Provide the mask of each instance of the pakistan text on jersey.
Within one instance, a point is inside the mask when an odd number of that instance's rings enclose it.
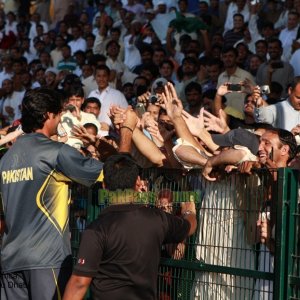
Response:
[[[33,168],[31,167],[26,167],[28,168],[24,168],[13,170],[2,171],[1,175],[2,177],[2,183],[5,184],[15,183],[17,182],[33,180]]]

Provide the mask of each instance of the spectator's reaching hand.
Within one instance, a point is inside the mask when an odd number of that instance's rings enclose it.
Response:
[[[200,112],[197,118],[191,115],[187,112],[183,110],[182,115],[190,131],[194,136],[198,136],[200,130],[204,128],[204,118],[203,114],[204,112],[204,108],[201,108]]]
[[[259,163],[254,161],[245,161],[238,165],[238,170],[240,173],[247,174],[251,175],[252,173],[252,169],[256,168],[260,168],[261,167]]]
[[[264,106],[264,101],[262,97],[261,96],[261,91],[259,86],[255,86],[257,87],[254,87],[252,91],[252,95],[254,99],[256,102],[256,107],[259,107]]]
[[[300,124],[298,124],[290,131],[292,132],[294,136],[299,135],[300,135]]]
[[[210,174],[211,173],[213,169],[210,159],[208,159],[202,171],[202,173],[203,177],[209,181],[216,181],[217,178],[215,177],[211,177]]]
[[[217,95],[222,96],[226,95],[227,94],[233,92],[229,90],[228,89],[228,85],[229,83],[227,82],[222,84],[218,87],[217,91]]]
[[[157,123],[150,114],[151,113],[147,112],[143,114],[142,118],[140,123],[142,127],[148,130],[148,126],[149,127],[153,126],[153,124]]]
[[[156,138],[161,144],[163,144],[172,138],[172,137],[175,132],[175,130],[169,130],[163,125],[153,120],[153,122],[151,122],[147,128],[152,137]]]
[[[85,146],[87,146],[91,144],[95,144],[96,140],[96,136],[93,135],[88,133],[86,129],[86,128],[81,125],[74,125],[71,132],[73,137],[77,137],[76,138],[81,140]]]
[[[122,124],[120,128],[125,127],[127,127],[130,128],[133,132],[136,127],[138,123],[139,119],[137,115],[131,107],[128,107],[125,112],[125,119]]]
[[[112,106],[110,107],[109,116],[115,128],[118,130],[125,120],[126,118],[126,109],[124,109],[118,106]]]
[[[151,94],[148,90],[147,92],[137,97],[137,103],[141,103],[145,105],[146,106],[148,105],[149,99],[149,98]]]
[[[209,131],[212,131],[224,134],[225,133],[230,130],[227,124],[226,119],[226,114],[221,108],[219,111],[219,117],[217,117],[205,110],[203,111],[204,119],[204,124],[205,128]]]
[[[191,211],[192,213],[196,214],[196,207],[194,202],[192,201],[188,202],[181,202],[181,214],[183,214],[187,211]]]
[[[182,115],[183,107],[181,102],[178,98],[177,94],[174,87],[171,83],[168,82],[164,87],[164,92],[162,95],[162,99],[165,105],[165,108],[170,119],[173,121],[177,118],[180,118]]]

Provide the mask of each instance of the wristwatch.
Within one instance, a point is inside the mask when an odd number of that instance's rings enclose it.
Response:
[[[190,210],[185,210],[187,211],[182,212],[182,216],[194,214],[196,213]]]

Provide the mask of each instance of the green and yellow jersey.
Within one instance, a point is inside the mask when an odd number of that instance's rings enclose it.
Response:
[[[0,161],[1,190],[6,228],[3,237],[1,256],[2,272],[10,272],[29,269],[52,268],[60,268],[71,259],[70,236],[68,228],[69,197],[68,183],[74,181],[89,187],[98,180],[102,170],[102,163],[91,158],[83,157],[76,149],[64,144],[52,141],[42,134],[38,133],[31,133],[18,138],[16,142]]]

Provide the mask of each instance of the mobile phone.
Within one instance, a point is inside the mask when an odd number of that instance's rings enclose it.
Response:
[[[135,109],[137,114],[140,119],[142,116],[146,111],[145,106],[141,103],[139,103],[137,104]]]
[[[271,65],[272,68],[275,69],[283,68],[284,66],[282,61],[278,61],[276,62],[272,62]]]
[[[242,89],[242,88],[241,84],[228,84],[228,90],[231,91],[241,91]]]

